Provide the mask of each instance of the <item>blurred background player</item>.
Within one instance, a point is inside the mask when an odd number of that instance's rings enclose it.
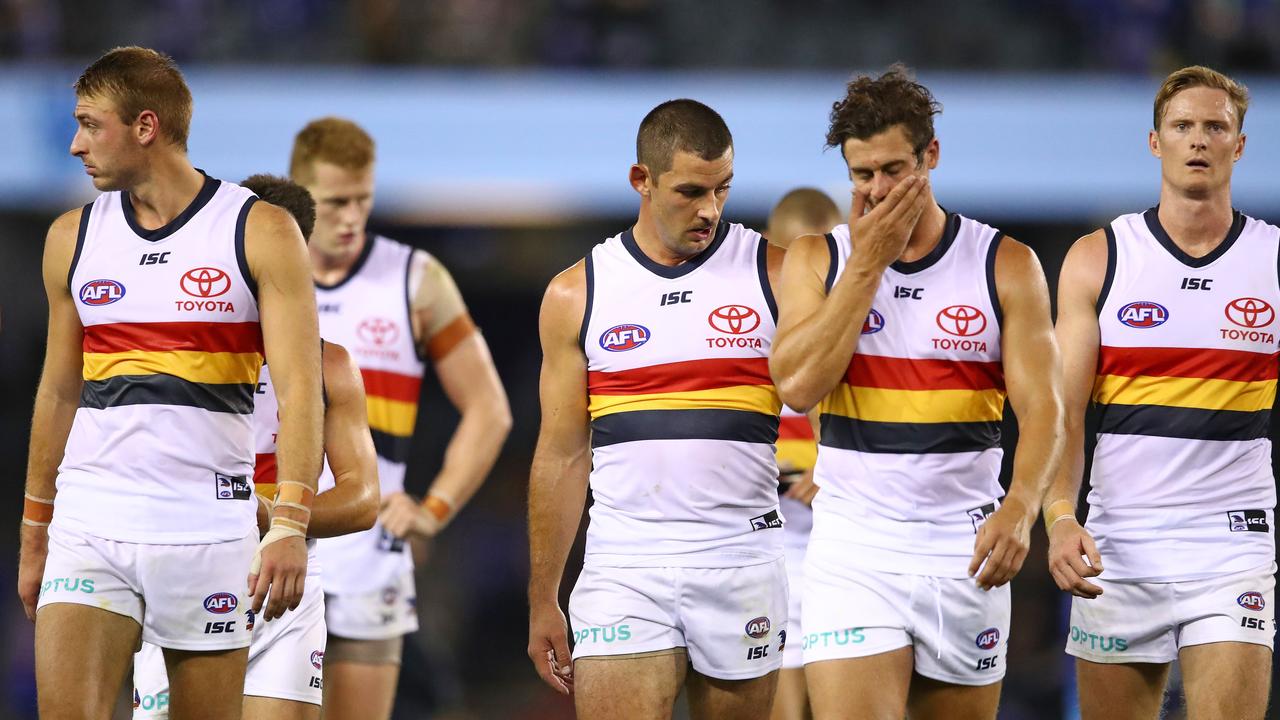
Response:
[[[249,191],[195,170],[186,153],[192,94],[170,57],[142,47],[116,48],[90,65],[76,83],[78,129],[70,147],[101,194],[93,203],[59,217],[48,234],[44,270],[50,309],[47,354],[33,419],[19,591],[36,624],[36,663],[42,718],[108,717],[139,639],[161,646],[173,687],[169,705],[175,718],[239,718],[249,635],[242,621],[251,594],[256,612],[271,589],[263,619],[274,619],[301,601],[306,571],[305,531],[320,464],[321,424],[319,340],[305,267],[306,251],[296,224],[285,211],[256,201]],[[265,353],[276,369],[281,401],[279,460],[281,509],[259,541],[252,495],[254,389]],[[210,631],[209,620],[225,620],[222,633]]]
[[[405,538],[429,539],[444,528],[481,485],[494,462],[512,423],[507,399],[483,336],[476,328],[448,271],[430,254],[367,231],[374,195],[374,142],[364,130],[346,119],[325,118],[308,123],[296,136],[290,163],[290,178],[307,189],[316,201],[316,222],[309,246],[322,335],[346,347],[360,368],[367,398],[368,422],[377,451],[382,507],[377,525],[369,531],[321,540],[319,556],[325,569],[326,619],[330,636],[325,663],[325,716],[331,720],[388,718],[392,708],[405,635],[418,629],[412,559]],[[404,492],[405,465],[417,419],[421,381],[428,360],[461,419],[448,446],[444,461],[421,504]]]
[[[1010,619],[1009,581],[1022,566],[1043,493],[1061,453],[1059,371],[1046,282],[1033,251],[997,230],[939,207],[929,187],[929,173],[937,167],[941,148],[932,124],[939,107],[930,92],[899,65],[878,77],[857,76],[833,107],[827,144],[840,148],[855,187],[850,222],[824,237],[809,235],[794,241],[784,269],[779,335],[770,364],[784,402],[800,410],[821,403],[821,434],[815,476],[814,526],[805,563],[803,653],[812,706],[817,718],[845,718],[854,706],[870,717],[995,718],[1004,671]],[[1000,428],[1006,389],[1021,428],[1010,491],[1000,502]]]
[[[1170,73],[1156,95],[1148,148],[1161,164],[1160,204],[1142,213],[1126,214],[1079,240],[1066,256],[1059,284],[1058,338],[1063,348],[1069,458],[1044,500],[1051,569],[1059,588],[1073,593],[1067,652],[1075,657],[1081,714],[1085,719],[1158,717],[1170,662],[1179,660],[1189,717],[1260,718],[1267,712],[1274,629],[1274,510],[1276,498],[1268,427],[1277,378],[1276,308],[1280,306],[1277,270],[1280,229],[1233,210],[1231,178],[1245,147],[1243,122],[1250,98],[1244,86],[1212,69],[1196,66]],[[1084,414],[1091,401],[1101,409],[1091,472],[1087,525],[1082,529],[1074,515],[1084,468]]]
[[[272,622],[257,624],[251,616],[245,620],[253,632],[245,681],[243,716],[246,720],[314,720],[320,717],[326,634],[321,573],[313,539],[308,539],[308,582],[299,608]],[[324,448],[326,472],[332,475],[334,486],[316,496],[308,538],[327,537],[370,529],[376,519],[379,501],[376,456],[366,419],[366,403],[359,371],[345,348],[322,340],[322,382],[324,405]],[[277,484],[276,441],[279,428],[278,402],[267,365],[261,367],[254,408],[255,463],[254,490],[259,503],[258,526],[264,533],[269,526]],[[146,642],[134,660],[134,720],[162,720],[169,717],[168,706],[158,699],[168,696],[168,681],[160,648]],[[283,178],[259,174],[240,183],[261,200],[286,209],[297,222],[304,238],[310,238],[315,219],[315,203],[305,189]]]
[[[818,454],[814,428],[809,416],[784,406],[780,418],[777,455],[780,477],[780,507],[785,518],[783,540],[790,597],[787,629],[789,641],[786,646],[771,718],[775,720],[801,720],[810,716],[803,670],[800,591],[803,586],[803,564],[812,523],[811,505],[818,488],[813,481],[813,468]],[[785,249],[795,238],[805,235],[824,235],[842,221],[838,206],[824,193],[814,188],[798,188],[787,193],[771,211],[764,234],[770,242]]]
[[[692,717],[723,720],[758,718],[772,702],[785,636],[787,605],[774,453],[780,404],[768,376],[767,358],[777,315],[769,278],[783,256],[757,233],[721,218],[734,168],[733,138],[720,114],[696,100],[676,99],[657,106],[640,123],[629,179],[641,202],[635,226],[595,246],[586,258],[551,280],[538,321],[544,355],[541,379],[542,423],[530,478],[529,533],[531,559],[529,656],[546,684],[574,697],[578,718],[669,717],[678,692],[686,688]],[[589,481],[593,497],[584,565],[569,602],[575,640],[572,659],[558,590],[581,516]]]

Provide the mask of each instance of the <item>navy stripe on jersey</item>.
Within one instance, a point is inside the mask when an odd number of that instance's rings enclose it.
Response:
[[[996,324],[1002,328],[1003,322],[1003,315],[1002,308],[999,298],[996,283],[996,262],[998,249],[1005,236],[1003,232],[997,231],[990,243],[985,264],[988,294],[990,302],[994,311]]]
[[[80,404],[83,408],[99,410],[132,405],[173,405],[199,408],[212,412],[239,414],[252,414],[255,384],[215,384],[191,382],[171,375],[155,374],[151,375],[120,375],[101,380],[86,381],[83,385]]]
[[[1000,446],[1001,431],[999,422],[908,423],[868,421],[832,414],[821,414],[821,445],[834,448],[870,453],[888,453],[911,454],[977,452]]]
[[[933,266],[943,258],[954,243],[960,230],[961,218],[957,213],[947,213],[944,222],[944,228],[939,242],[925,256],[910,262],[899,260],[892,263],[891,267],[896,271],[903,274],[915,274],[923,271]]]
[[[395,463],[403,464],[407,462],[413,440],[412,436],[398,436],[370,428],[376,454],[380,457]]]
[[[1270,410],[1257,411],[1215,410],[1153,405],[1126,405],[1106,404],[1102,408],[1098,432],[1119,435],[1137,435],[1219,441],[1239,441],[1260,439],[1268,437]]]
[[[629,229],[622,234],[621,241],[623,245],[636,262],[646,269],[654,274],[667,279],[676,279],[684,277],[695,270],[711,258],[723,243],[728,234],[730,227],[729,222],[721,221],[715,230],[713,238],[706,248],[696,256],[676,266],[667,266],[656,262],[647,256],[639,247],[633,233],[633,228]]]
[[[1237,210],[1233,210],[1233,220],[1223,241],[1209,253],[1201,257],[1190,256],[1174,242],[1163,227],[1159,220],[1158,205],[1144,212],[1143,217],[1148,229],[1156,239],[1173,257],[1186,266],[1194,268],[1206,267],[1221,257],[1232,247],[1243,231],[1246,218]]]
[[[586,340],[593,306],[594,290],[594,269],[593,256],[590,252],[585,258],[586,296],[584,313],[579,333],[579,345],[586,349]]]
[[[88,203],[82,209],[79,224],[76,244],[74,252],[67,275],[67,286],[70,291],[75,294],[73,279],[74,274],[83,250],[88,228],[91,211],[93,207],[93,203]]]
[[[1104,229],[1106,239],[1108,256],[1104,279],[1096,304],[1096,314],[1101,314],[1113,283],[1116,270],[1118,249],[1115,233],[1112,225],[1108,224]]]
[[[839,263],[839,252],[836,239],[832,233],[825,234],[829,256],[829,266],[825,282],[825,289],[829,295],[836,279]]]
[[[258,300],[258,285],[250,270],[245,249],[245,232],[248,215],[253,205],[259,200],[254,197],[246,200],[239,212],[235,226],[234,247],[237,263],[241,276],[254,299]]]
[[[778,319],[778,307],[771,286],[768,273],[768,251],[770,242],[762,236],[758,241],[757,256],[757,271],[763,294],[775,324]]]
[[[199,171],[204,177],[203,185],[191,203],[175,218],[159,228],[149,229],[142,227],[138,220],[128,192],[120,191],[120,201],[124,217],[131,230],[140,238],[149,242],[157,242],[170,236],[179,230],[212,200],[222,182]]]
[[[634,441],[700,439],[772,444],[777,441],[779,420],[777,416],[747,411],[716,409],[694,409],[690,410],[650,410],[619,412],[599,417],[591,423],[593,448]]]

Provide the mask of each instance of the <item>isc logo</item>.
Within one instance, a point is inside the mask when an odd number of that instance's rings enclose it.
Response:
[[[747,636],[756,639],[760,639],[765,637],[770,633],[771,625],[769,618],[765,616],[761,616],[753,619],[748,622],[745,627],[745,632]]]
[[[985,650],[990,650],[996,647],[1000,638],[1000,631],[996,628],[992,627],[981,632],[976,638],[975,643],[978,648]]]
[[[1263,597],[1259,592],[1253,591],[1249,591],[1242,594],[1238,597],[1237,602],[1240,606],[1248,610],[1255,611],[1262,611],[1265,607],[1265,601]]]
[[[1139,329],[1153,328],[1163,324],[1168,320],[1169,314],[1165,307],[1157,303],[1149,301],[1136,301],[1123,306],[1117,313],[1118,320],[1126,326]]]
[[[79,293],[80,300],[83,304],[91,306],[101,306],[113,303],[121,299],[125,294],[125,287],[117,281],[106,279],[98,279],[87,282],[83,285]]]
[[[601,336],[599,342],[601,348],[607,351],[614,352],[628,351],[640,347],[650,339],[650,332],[646,327],[634,324],[621,324],[606,330]]]
[[[238,605],[238,600],[234,594],[226,592],[219,592],[210,595],[203,602],[204,607],[208,612],[216,614],[225,614],[234,611]]]
[[[975,666],[975,670],[988,670],[997,668],[999,656],[990,656],[992,657],[979,658]]]

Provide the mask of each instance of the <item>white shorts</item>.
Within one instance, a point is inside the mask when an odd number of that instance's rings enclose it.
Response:
[[[1101,596],[1089,600],[1073,597],[1066,653],[1095,663],[1165,663],[1176,660],[1179,648],[1217,642],[1240,642],[1273,647],[1275,574],[1276,566],[1272,565],[1254,570],[1197,580],[1165,583],[1110,581],[1101,576],[1089,580],[1104,590]]]
[[[805,566],[803,648],[804,663],[872,656],[905,647],[914,647],[914,671],[925,677],[957,685],[978,686],[999,682],[1004,676],[1010,617],[1010,590],[1008,585],[983,592],[972,578],[952,578],[893,573],[857,568],[847,545],[816,540],[809,545]]]
[[[780,668],[786,640],[787,616],[787,591],[784,561],[780,558],[760,564],[733,568],[652,568],[584,567],[570,598],[569,611],[574,640],[573,659],[639,653],[685,647],[695,671],[724,681],[761,677]]]
[[[209,544],[167,545],[116,542],[56,526],[49,529],[49,547],[38,605],[39,609],[54,603],[72,603],[93,606],[133,618],[142,627],[141,640],[163,647],[196,652],[243,648],[250,644],[250,633],[244,628],[249,602],[247,583],[249,564],[260,540],[256,529],[240,540]]]
[[[801,669],[803,665],[803,644],[800,640],[799,631],[802,626],[801,614],[805,556],[812,524],[812,510],[798,501],[783,497],[779,501],[786,520],[783,543],[785,564],[789,591],[788,626],[794,629],[792,642],[785,647],[782,669]]]
[[[299,607],[268,623],[258,619],[252,625],[252,638],[244,686],[244,695],[274,698],[320,705],[322,700],[322,666],[327,635],[324,620],[324,598],[318,575],[309,575]],[[162,720],[168,717],[168,701],[169,685],[162,650],[153,644],[145,643],[134,657],[133,720]]]
[[[339,637],[360,640],[382,640],[398,637],[415,632],[419,627],[416,606],[416,589],[413,572],[409,571],[396,578],[385,587],[371,592],[344,594],[325,594],[325,618],[329,633]]]

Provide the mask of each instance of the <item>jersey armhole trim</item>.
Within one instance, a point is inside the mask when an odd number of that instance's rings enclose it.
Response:
[[[775,324],[778,320],[778,309],[775,297],[771,287],[768,271],[768,255],[769,241],[762,236],[758,239],[757,260],[757,267],[760,285],[766,302]]]
[[[830,294],[836,279],[838,264],[838,251],[836,239],[832,233],[825,234],[829,256],[829,266],[825,282],[825,289],[828,295]]]
[[[76,243],[74,251],[67,274],[67,283],[68,291],[75,297],[75,293],[73,287],[73,276],[82,253],[87,234],[89,221],[92,208],[94,203],[91,202],[83,206],[79,222]]]
[[[996,279],[996,259],[1001,242],[1005,236],[1002,231],[996,231],[989,245],[985,266],[986,279],[990,302],[994,312],[997,326],[1002,328],[1003,318],[1002,307],[997,290]]]
[[[258,285],[251,273],[245,248],[245,234],[248,215],[253,205],[258,201],[258,197],[249,197],[244,203],[239,212],[235,226],[234,249],[236,259],[241,275],[254,299],[258,300]]]
[[[412,335],[414,327],[414,315],[413,302],[414,290],[411,286],[411,279],[415,253],[419,251],[415,248],[411,248],[407,256],[404,278],[404,289],[406,317]],[[422,349],[426,344],[425,340],[421,341],[414,335],[412,343],[415,356],[419,362],[426,362],[428,358]],[[427,275],[425,269],[421,279],[424,284],[427,280]]]
[[[1103,283],[1095,307],[1096,312],[1100,317],[1114,280],[1117,262],[1117,241],[1112,224],[1108,224],[1104,229],[1107,243],[1107,263]]]
[[[587,351],[586,342],[586,338],[593,307],[594,285],[594,273],[592,253],[588,253],[585,257],[586,297],[583,317],[581,323],[579,334],[579,343],[585,354]]]

